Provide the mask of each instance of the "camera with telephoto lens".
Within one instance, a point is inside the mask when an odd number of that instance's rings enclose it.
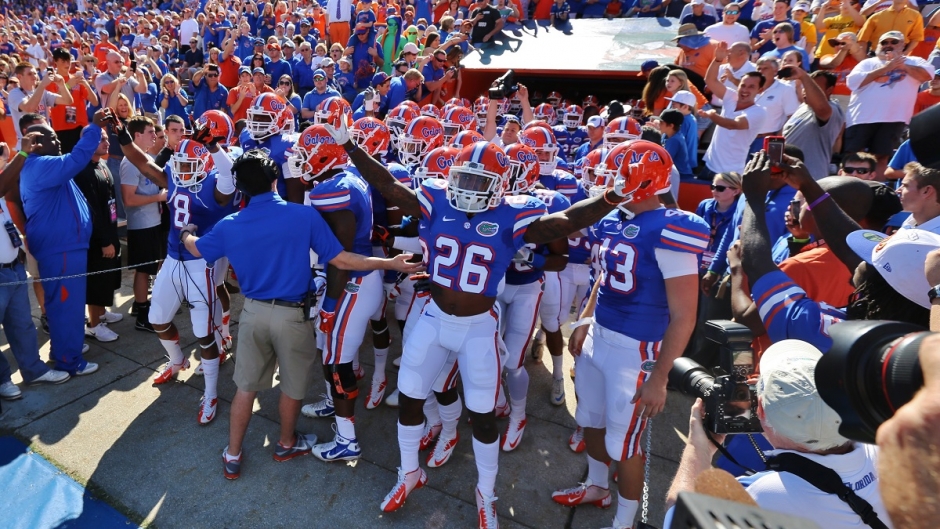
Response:
[[[818,392],[825,402],[838,413],[842,420],[838,433],[846,438],[874,445],[876,432],[879,426],[894,415],[898,408],[909,402],[925,383],[919,357],[921,342],[932,333],[914,324],[892,321],[853,320],[839,323],[831,327],[832,346],[821,358],[815,369],[815,379]]]
[[[492,87],[488,90],[488,97],[491,99],[508,99],[514,94],[515,94],[519,87],[515,80],[515,75],[514,71],[510,69],[504,74],[495,80]]]
[[[675,360],[669,375],[670,384],[684,394],[701,398],[705,407],[704,423],[706,429],[716,434],[738,434],[759,433],[763,431],[757,413],[757,399],[755,390],[748,384],[748,379],[754,372],[754,355],[751,346],[752,337],[749,329],[741,324],[725,320],[708,320],[705,327],[705,335],[707,339],[719,345],[719,365],[714,368],[714,374],[693,360],[683,357]]]

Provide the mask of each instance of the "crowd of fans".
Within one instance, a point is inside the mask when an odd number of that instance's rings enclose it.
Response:
[[[191,176],[218,170],[217,206],[237,211],[232,163],[243,150],[259,149],[278,166],[265,166],[286,201],[312,203],[340,239],[330,211],[310,190],[309,161],[293,162],[315,143],[343,143],[361,179],[398,209],[377,170],[344,143],[349,136],[400,180],[426,176],[432,158],[448,168],[459,150],[483,140],[534,171],[534,178],[558,198],[548,218],[607,200],[616,187],[613,176],[665,160],[664,178],[619,211],[621,224],[655,209],[677,207],[680,182],[707,181],[713,196],[664,229],[663,242],[697,257],[691,270],[658,262],[664,286],[651,302],[664,315],[666,337],[644,339],[638,351],[669,364],[681,351],[706,366],[716,365],[717,347],[703,338],[705,320],[733,319],[751,330],[767,448],[804,454],[855,484],[876,473],[878,452],[839,436],[838,418],[816,393],[811,369],[832,344],[828,329],[846,319],[890,319],[927,326],[937,265],[926,257],[940,231],[940,170],[906,139],[911,119],[940,101],[940,18],[910,0],[763,1],[639,0],[358,1],[183,1],[91,4],[81,0],[71,4],[9,3],[4,9],[0,34],[1,135],[0,216],[10,240],[0,239],[0,283],[1,322],[26,384],[61,383],[99,368],[83,358],[86,337],[109,343],[120,338],[109,326],[124,317],[111,307],[120,284],[121,230],[126,230],[127,263],[133,268],[135,330],[156,333],[171,357],[154,383],[168,382],[185,367],[171,308],[152,308],[150,290],[187,287],[151,284],[165,258],[174,265],[220,249],[197,247],[194,220],[176,217],[180,166]],[[506,26],[535,18],[563,25],[569,18],[630,17],[676,17],[676,64],[642,63],[646,84],[638,98],[604,104],[588,94],[571,100],[549,89],[546,96],[521,86],[501,100],[463,91],[460,61],[470,50],[501,40]],[[560,326],[574,310],[581,316],[570,346],[577,356],[590,337],[594,363],[602,342],[626,346],[629,334],[586,325],[606,303],[591,286],[615,258],[572,237],[565,256],[548,243],[542,255],[517,254],[512,262],[546,270],[571,288],[534,338],[533,357],[547,346],[553,358],[552,404],[564,403]],[[578,487],[555,492],[554,500],[565,505],[618,503],[615,527],[630,527],[637,508],[643,422],[630,422],[617,450],[597,432],[616,427],[581,410],[592,397],[584,381],[578,388],[580,425],[568,441],[573,451],[587,450],[588,479]],[[347,378],[326,366],[328,399],[302,408],[309,417],[337,416],[337,439],[326,447],[293,430],[310,379],[282,378],[284,425],[275,460],[313,452],[324,461],[358,457]],[[214,419],[218,367],[230,353],[228,262],[219,257],[211,275],[208,325],[199,337],[207,389],[198,417],[203,424]],[[762,476],[744,482],[762,507],[787,511],[796,497],[829,513],[827,527],[858,527],[858,514],[838,497],[819,498],[811,486]],[[462,404],[444,389],[421,414],[400,416],[399,435],[405,466],[407,428],[427,447],[440,435],[428,464],[444,465],[457,442],[446,421]],[[528,377],[520,361],[506,368],[510,399],[500,392],[495,411],[511,417],[501,450],[512,451],[522,437]],[[694,406],[689,443],[669,498],[689,489],[715,455],[702,430],[702,407]],[[226,478],[239,477],[243,437],[255,392],[266,387],[235,372],[245,414],[224,458]],[[42,312],[40,327],[50,335],[52,368],[41,362],[27,294],[27,272]],[[482,452],[489,418],[471,407],[481,483],[496,476]],[[376,369],[366,408],[383,403],[387,346],[376,340]],[[394,511],[426,475],[403,473],[382,507]],[[496,522],[492,482],[478,497],[481,528]],[[5,359],[0,356],[0,398],[22,398]],[[877,488],[865,483],[854,490],[888,523]],[[636,385],[642,419],[655,415],[664,404]],[[611,457],[625,475],[614,498],[607,484]],[[376,214],[378,247],[401,249]],[[583,363],[581,376],[604,383],[604,367]],[[510,348],[528,349],[536,318],[527,334],[505,339]],[[613,160],[618,145],[632,140],[651,144]],[[615,236],[633,239],[648,228],[616,225]],[[386,130],[385,146],[368,152],[374,127]],[[645,380],[665,384],[665,374],[644,364]],[[782,157],[771,159],[767,144],[783,138]],[[385,281],[389,300],[400,294],[401,279]],[[801,414],[800,396],[814,401],[814,414]],[[419,194],[414,210],[427,212],[429,199]],[[321,307],[319,326],[336,315]],[[438,130],[422,137],[412,123]],[[338,249],[324,237],[317,252]],[[674,286],[685,277],[700,291]],[[228,131],[208,142],[204,130]],[[607,229],[603,220],[581,234]],[[416,397],[403,394],[403,411]],[[273,375],[273,362],[257,375]]]

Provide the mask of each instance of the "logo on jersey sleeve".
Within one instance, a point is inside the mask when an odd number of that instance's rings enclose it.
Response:
[[[628,239],[632,239],[636,238],[640,231],[640,227],[634,224],[630,224],[625,228],[623,229],[623,233],[624,237]]]
[[[477,233],[485,237],[490,237],[495,235],[498,231],[500,225],[493,223],[484,221],[479,224],[476,229]]]

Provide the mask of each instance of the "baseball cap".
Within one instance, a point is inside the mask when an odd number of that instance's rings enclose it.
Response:
[[[382,72],[378,72],[373,76],[371,84],[372,87],[377,87],[382,84],[388,81],[390,78],[386,73]]]
[[[799,2],[791,9],[794,11],[800,10],[801,11],[808,13],[811,11],[811,7],[809,3],[803,2]]]
[[[931,308],[927,293],[930,287],[924,274],[924,269],[927,253],[940,247],[940,236],[924,230],[916,229],[901,229],[891,236],[872,230],[857,230],[848,235],[846,240],[851,249],[868,264],[873,266],[892,288],[909,300],[925,308]]]
[[[504,126],[510,123],[515,123],[521,127],[522,123],[518,117],[512,114],[506,114],[502,116],[504,120],[503,126]]]
[[[260,67],[257,67],[252,70],[253,75],[254,74],[265,74],[265,73],[264,69]]]
[[[668,124],[672,125],[677,128],[681,127],[682,123],[684,122],[685,116],[679,111],[675,109],[668,108],[663,111],[659,117],[664,122]]]
[[[319,68],[318,69],[314,71],[313,76],[315,80],[316,78],[317,77],[321,77],[325,79],[327,78],[325,71]]]
[[[408,53],[419,54],[419,49],[418,47],[415,43],[409,42],[407,43],[406,43],[402,50],[402,53]]]
[[[697,103],[697,99],[693,93],[689,91],[685,90],[679,90],[671,97],[664,98],[668,101],[674,102],[691,106],[695,107]]]
[[[252,72],[251,68],[248,66],[241,66],[238,71],[239,75],[240,75],[244,73],[251,74]]]
[[[896,39],[903,44],[905,41],[905,37],[903,33],[899,31],[893,30],[894,31],[889,31],[882,34],[878,41],[880,43],[887,39]]]
[[[260,38],[256,38],[255,40],[254,38],[253,44],[256,46],[263,46],[265,42],[264,40]]]
[[[417,26],[416,26],[419,31],[425,31],[427,28],[428,27],[424,24],[417,24]]]
[[[270,43],[265,47],[269,50],[276,50],[280,51],[281,47],[278,43],[274,42],[276,43]]]
[[[940,77],[940,69],[936,69],[938,70],[935,70],[934,77]]]
[[[335,63],[331,58],[327,57],[321,61],[320,66],[321,70],[323,68],[331,67],[335,66]]]
[[[312,21],[308,18],[305,18],[301,20],[300,25],[302,26],[307,25],[305,26],[310,26],[312,25]]]
[[[600,115],[596,115],[591,117],[587,120],[587,126],[590,127],[596,128],[605,126],[604,120]]]
[[[760,398],[767,424],[771,425],[775,433],[814,450],[824,450],[847,444],[848,440],[837,432],[842,420],[837,413],[823,401],[816,388],[815,368],[823,353],[810,344],[799,340],[782,340],[771,345],[762,355],[760,361],[760,373],[756,388],[757,393]]]
[[[704,5],[705,1],[703,0],[691,0],[690,3],[692,5]]]
[[[284,48],[295,48],[295,45],[293,41],[291,40],[285,40],[284,44],[283,45]]]
[[[639,76],[647,75],[650,70],[654,69],[659,66],[658,61],[654,60],[646,60],[641,64]]]
[[[278,22],[276,25],[276,27],[285,27],[285,24],[282,22]]]

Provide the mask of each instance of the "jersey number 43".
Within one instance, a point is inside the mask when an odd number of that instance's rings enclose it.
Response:
[[[636,248],[631,244],[624,242],[618,242],[611,247],[612,239],[608,237],[599,242],[596,242],[592,248],[592,262],[596,270],[603,274],[603,285],[618,293],[626,295],[631,293],[635,288],[635,270],[637,258]]]

